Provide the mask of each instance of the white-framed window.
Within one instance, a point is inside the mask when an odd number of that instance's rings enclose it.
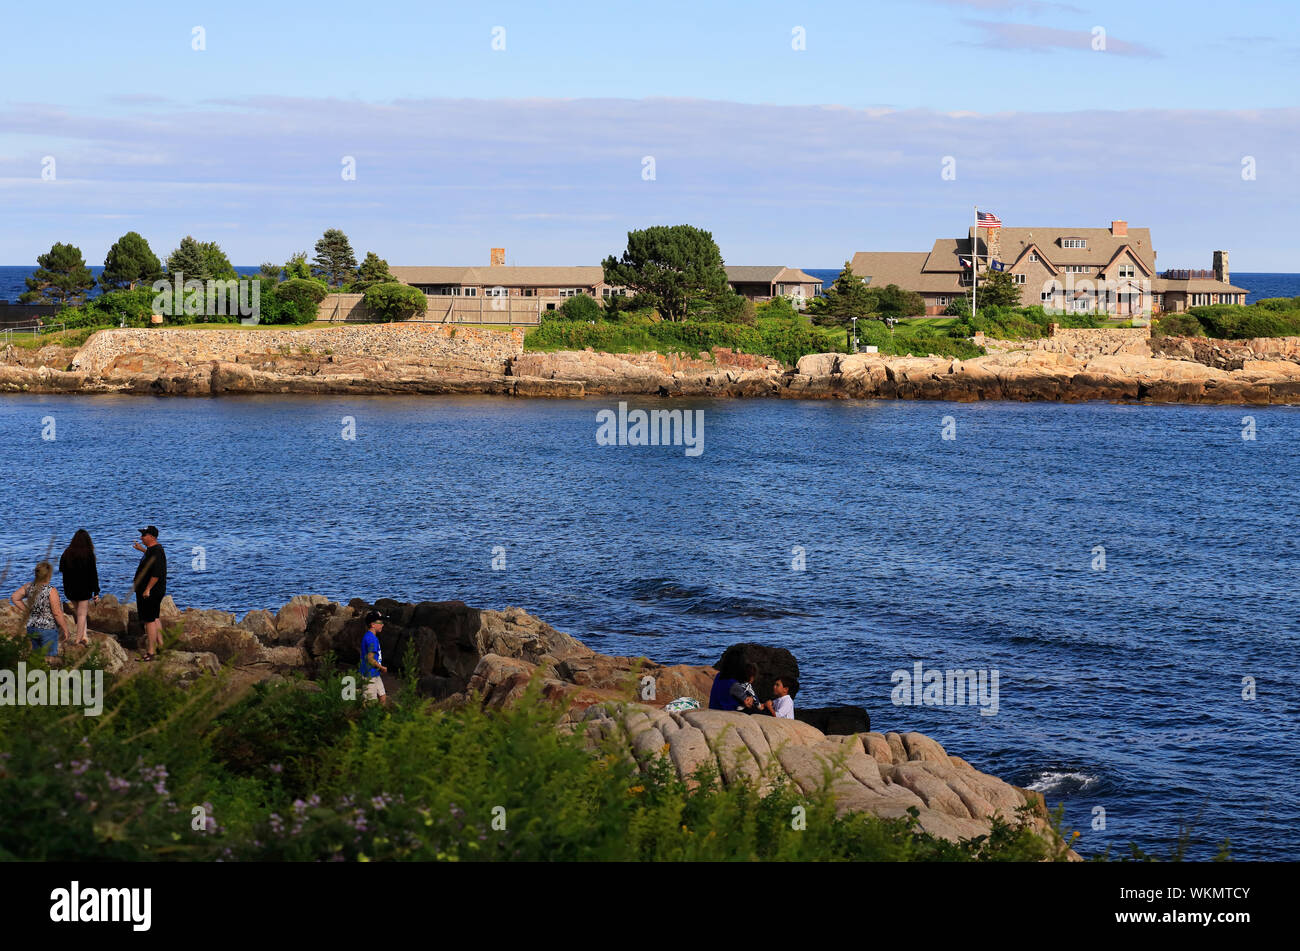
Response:
[[[473,297],[478,297],[478,288],[474,287],[465,287],[461,290],[464,296]]]
[[[1070,248],[1081,249],[1086,248],[1086,243],[1085,239],[1074,237],[1060,239],[1062,248]]]
[[[936,299],[936,304],[941,307],[946,307],[950,302],[950,298],[946,295],[939,295]]]
[[[1025,285],[1027,280],[1027,275],[1023,273],[1013,274],[1014,283],[1018,285]]]
[[[1062,270],[1067,273],[1085,273],[1091,269],[1087,266],[1083,265],[1067,265],[1062,268]]]
[[[1039,257],[1036,252],[1030,252],[1028,256],[1028,261],[1032,263],[1039,263]]]
[[[493,287],[485,288],[485,296],[490,297],[506,297],[510,295],[508,289],[502,286],[497,286]]]
[[[520,292],[520,296],[525,297],[532,297],[536,296],[536,288],[522,288]]]
[[[1198,293],[1192,295],[1191,306],[1200,306],[1209,305],[1211,302],[1211,295],[1208,293]]]
[[[559,290],[559,296],[562,298],[574,297],[583,292],[578,288],[563,288]]]
[[[1120,264],[1118,268],[1117,276],[1121,278],[1131,278],[1135,277],[1135,266],[1131,264]]]
[[[1158,307],[1162,306],[1163,302],[1163,295],[1160,293],[1152,293],[1152,299],[1153,305]]]
[[[1054,298],[1056,294],[1056,288],[1052,286],[1040,292],[1040,300],[1044,302],[1051,302]]]

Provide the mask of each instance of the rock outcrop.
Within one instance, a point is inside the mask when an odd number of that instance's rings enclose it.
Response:
[[[1038,833],[1055,842],[1042,796],[977,771],[962,758],[949,755],[939,743],[919,733],[865,733],[830,737],[804,722],[710,710],[671,713],[651,706],[634,704],[623,706],[596,705],[589,707],[580,726],[592,746],[613,739],[645,770],[655,758],[666,759],[680,779],[690,783],[701,769],[713,770],[727,784],[747,779],[765,790],[782,776],[810,795],[828,785],[840,813],[862,811],[884,818],[904,818],[915,808],[920,828],[934,836],[956,841],[989,834],[994,816],[1014,824],[1025,814]]]
[[[350,325],[317,329],[105,330],[95,333],[70,361],[50,347],[33,357],[14,348],[0,359],[0,392],[53,393],[124,393],[201,396],[265,393],[312,394],[486,394],[525,397],[765,397],[847,399],[1128,401],[1259,404],[1300,402],[1300,338],[1242,341],[1210,341],[1194,338],[1147,338],[1143,330],[1061,330],[1043,340],[999,342],[1009,348],[968,360],[936,357],[883,357],[877,354],[810,354],[789,370],[772,359],[719,349],[694,355],[523,352],[523,333],[429,324]]]
[[[914,732],[871,732],[865,709],[846,707],[813,710],[815,723],[703,709],[672,713],[663,709],[669,701],[689,696],[705,707],[717,669],[605,655],[519,609],[479,610],[458,601],[405,603],[382,599],[372,604],[356,598],[345,606],[318,595],[296,596],[276,612],[250,611],[240,620],[224,611],[168,608],[163,627],[169,645],[156,662],[163,674],[185,685],[227,666],[246,684],[317,664],[328,653],[348,668],[357,664],[365,614],[373,608],[387,616],[381,640],[389,669],[400,676],[404,657],[413,657],[419,688],[449,704],[476,702],[495,709],[518,701],[534,677],[540,680],[542,698],[565,707],[562,728],[578,731],[592,743],[615,736],[637,763],[647,767],[652,757],[664,756],[680,778],[691,783],[702,766],[712,767],[725,784],[748,778],[764,789],[782,775],[808,794],[828,783],[840,811],[866,811],[885,818],[903,818],[915,807],[922,830],[954,841],[990,833],[993,816],[1015,822],[1023,806],[1043,837],[1053,838],[1041,796],[980,772],[929,738]],[[93,653],[111,673],[131,675],[141,666],[120,644],[139,628],[134,608],[107,595],[90,610],[91,647],[66,650],[65,664]],[[742,643],[726,650],[718,664],[729,671],[752,661],[760,667],[760,697],[774,676],[798,676],[797,660],[785,649]],[[0,609],[0,634],[19,634],[16,608]]]

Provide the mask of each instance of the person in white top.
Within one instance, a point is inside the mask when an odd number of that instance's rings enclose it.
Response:
[[[773,685],[773,691],[775,698],[771,703],[771,709],[774,715],[779,718],[794,719],[794,704],[793,699],[790,695],[792,690],[797,690],[797,685],[792,678],[778,678]]]

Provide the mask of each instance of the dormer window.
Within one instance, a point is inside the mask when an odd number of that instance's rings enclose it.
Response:
[[[1086,243],[1085,239],[1076,237],[1061,238],[1061,248],[1082,249],[1086,248]]]

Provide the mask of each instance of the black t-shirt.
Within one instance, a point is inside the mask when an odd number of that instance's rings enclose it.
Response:
[[[167,568],[165,552],[161,544],[155,544],[142,555],[135,577],[135,590],[138,595],[142,595],[151,577],[157,579],[150,593],[150,598],[162,598],[166,593]]]

